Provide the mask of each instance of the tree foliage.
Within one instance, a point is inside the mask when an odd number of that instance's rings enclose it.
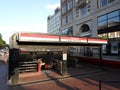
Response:
[[[2,39],[2,36],[0,32],[0,46],[3,47],[7,46],[6,42]]]

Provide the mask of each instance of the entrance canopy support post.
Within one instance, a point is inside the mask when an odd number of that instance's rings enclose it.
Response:
[[[62,62],[62,74],[63,76],[67,74],[67,47],[65,47],[63,48],[62,59],[63,59]]]
[[[103,69],[102,56],[102,49],[100,45],[99,50],[99,55],[100,65],[101,71]]]

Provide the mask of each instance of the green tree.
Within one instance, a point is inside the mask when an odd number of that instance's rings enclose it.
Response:
[[[6,47],[7,46],[6,42],[2,39],[2,36],[0,32],[0,46],[2,47]]]

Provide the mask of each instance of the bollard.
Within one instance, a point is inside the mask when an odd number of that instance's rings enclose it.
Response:
[[[41,68],[42,62],[42,58],[39,58],[38,61],[38,74],[41,74]]]
[[[41,74],[41,63],[38,62],[38,74]]]

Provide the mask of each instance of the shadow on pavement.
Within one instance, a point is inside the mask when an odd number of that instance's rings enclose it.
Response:
[[[20,85],[16,85],[18,86],[8,86],[8,90],[26,90]]]
[[[74,88],[70,86],[65,84],[66,83],[62,83],[59,79],[54,80],[54,82],[60,87],[65,89],[66,90],[81,90],[78,88],[74,87]],[[48,78],[53,78],[55,77],[51,76],[47,73],[46,74]]]
[[[80,80],[81,81],[85,82],[86,83],[92,87],[97,87],[98,89],[99,90],[120,90],[120,69],[116,68],[104,67],[102,67],[102,70],[99,66],[88,64],[81,64],[83,65],[74,69],[70,69],[73,70],[74,70],[74,73],[76,69],[78,72],[89,72],[89,70],[91,73],[82,74],[81,76],[76,76],[75,78]],[[97,70],[101,70],[98,72],[93,72],[92,73],[92,68],[94,71]],[[91,71],[90,69],[92,65],[92,67]],[[91,90],[93,89],[88,89]],[[79,71],[80,70],[82,71]]]

